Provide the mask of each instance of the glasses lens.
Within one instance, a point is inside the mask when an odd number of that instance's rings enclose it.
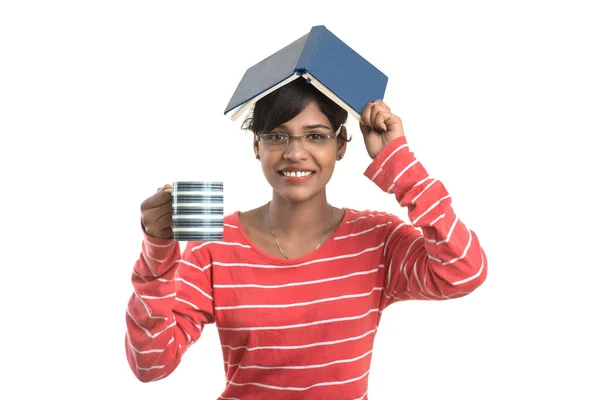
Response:
[[[289,136],[288,134],[280,133],[270,133],[268,134],[261,135],[261,139],[267,148],[275,150],[286,148],[291,141],[296,140],[300,141],[302,146],[306,148],[317,148],[327,144],[332,137],[333,136],[320,133],[311,133],[301,136]]]
[[[288,135],[283,134],[279,133],[271,133],[260,136],[266,147],[273,149],[284,148],[287,146],[288,139]]]
[[[305,141],[310,144],[313,145],[319,146],[320,145],[326,144],[330,137],[330,136],[324,134],[318,133],[312,133],[305,136]]]

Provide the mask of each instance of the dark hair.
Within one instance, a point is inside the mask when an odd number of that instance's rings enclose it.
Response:
[[[241,128],[250,130],[256,134],[261,134],[270,132],[277,127],[295,117],[300,113],[314,100],[321,112],[326,115],[330,122],[334,131],[337,131],[341,124],[345,123],[348,117],[348,112],[340,107],[303,78],[297,78],[292,82],[284,86],[273,92],[256,102],[250,115],[245,120]],[[348,142],[349,139],[340,135],[337,137]]]

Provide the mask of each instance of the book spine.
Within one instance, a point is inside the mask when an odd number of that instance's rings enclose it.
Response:
[[[308,38],[300,55],[296,64],[295,70],[301,73],[308,71],[310,63],[320,44],[326,30],[325,26],[316,26],[312,28]]]

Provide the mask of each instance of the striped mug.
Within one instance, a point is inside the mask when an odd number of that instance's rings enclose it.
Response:
[[[223,182],[215,181],[175,181],[173,185],[172,193],[173,201],[172,226],[173,238],[178,241],[221,241],[223,237],[223,221],[224,213],[223,190]]]

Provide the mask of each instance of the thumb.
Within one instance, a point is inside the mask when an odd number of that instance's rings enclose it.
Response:
[[[157,189],[157,192],[162,191],[172,191],[173,188],[171,184],[166,184],[161,187]]]
[[[359,122],[359,126],[362,133],[362,134],[366,136],[367,135],[372,131],[372,127],[368,126],[365,125]]]

